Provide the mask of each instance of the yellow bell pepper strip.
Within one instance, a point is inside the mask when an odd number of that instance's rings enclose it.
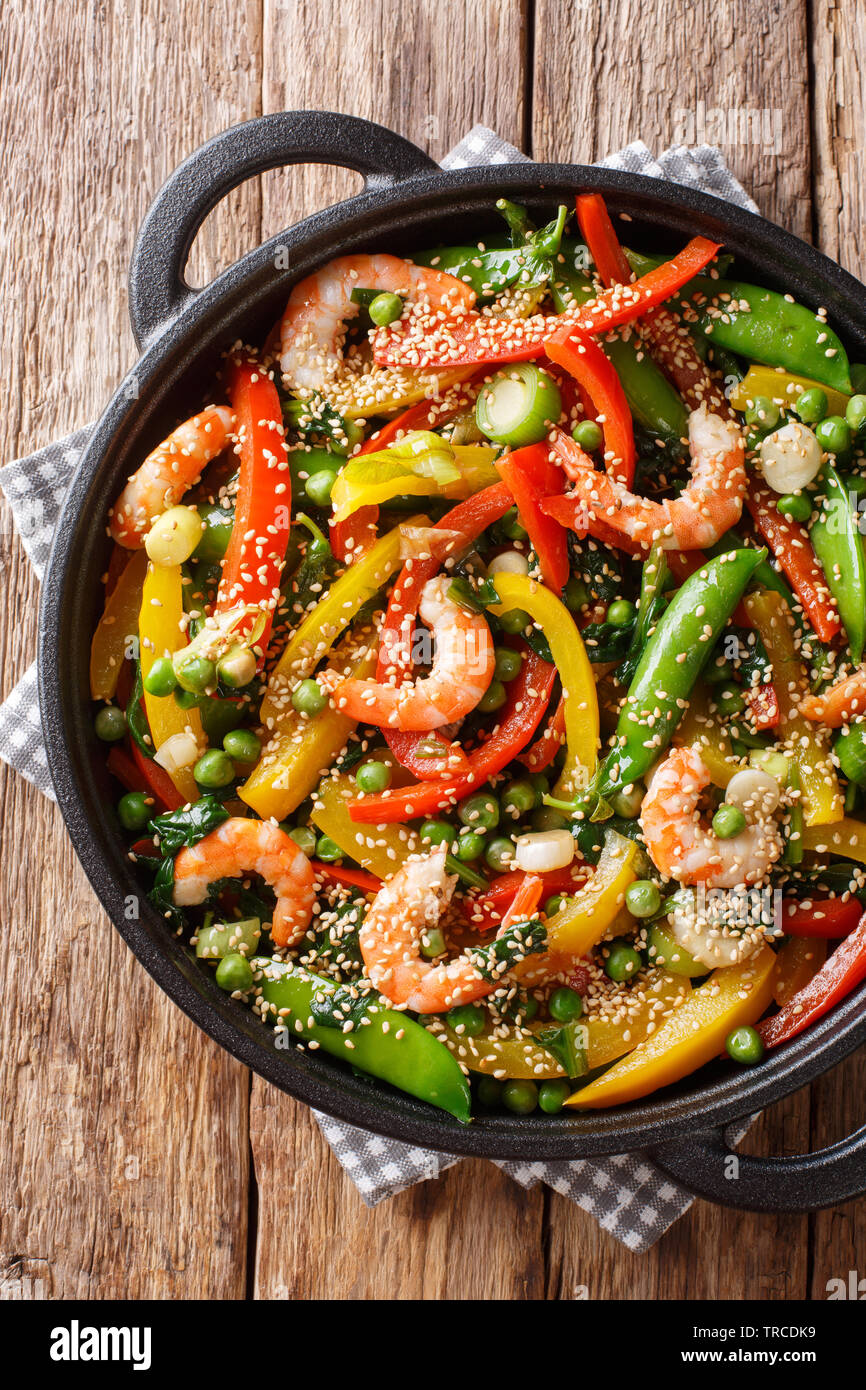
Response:
[[[724,727],[709,710],[710,698],[705,686],[699,684],[693,692],[688,706],[672,739],[673,744],[680,747],[695,747],[699,752],[709,772],[713,785],[724,788],[736,773],[742,770],[742,764],[734,754],[730,739]]]
[[[792,632],[790,610],[780,594],[766,590],[745,596],[744,603],[750,622],[762,640],[773,669],[773,681],[780,708],[779,732],[798,767],[801,789],[801,800],[806,828],[828,825],[842,820],[844,803],[837,776],[820,733],[799,711],[799,701],[809,692],[806,674],[796,652]]]
[[[497,616],[514,609],[524,610],[542,628],[562,683],[566,740],[566,759],[554,792],[557,797],[569,798],[588,785],[596,767],[600,728],[598,704],[594,676],[582,638],[572,616],[559,599],[547,588],[524,575],[500,572],[495,575],[495,586],[501,601],[488,609]]]
[[[339,636],[352,621],[359,610],[388,580],[400,566],[400,530],[396,527],[367,551],[361,560],[351,566],[334,582],[315,607],[308,613],[292,636],[273,671],[261,708],[261,722],[270,731],[290,726],[292,709],[289,697],[298,680],[310,674],[321,658],[327,654]]]
[[[773,998],[776,957],[768,945],[762,945],[756,954],[739,964],[716,970],[704,984],[693,990],[648,1039],[588,1086],[572,1095],[565,1104],[578,1108],[603,1108],[638,1099],[689,1075],[719,1055],[730,1032],[740,1026],[757,1023]]]
[[[311,720],[292,708],[264,749],[258,762],[247,780],[238,790],[239,797],[263,819],[283,820],[313,792],[355,727],[355,721],[329,706]],[[365,644],[359,654],[357,640],[346,639],[336,651],[333,666],[342,673],[363,678],[372,675],[376,664],[376,652]]]
[[[459,501],[497,482],[499,477],[492,463],[497,452],[493,447],[479,445],[453,446],[439,436],[425,431],[417,431],[386,449],[354,456],[343,466],[334,484],[331,495],[334,523],[340,523],[361,507],[380,506],[399,496],[440,496]]]
[[[666,1016],[691,993],[691,984],[687,978],[674,976],[663,970],[650,970],[645,977],[638,980],[622,998],[622,1008],[609,1016],[600,1014],[583,1018],[584,1044],[587,1066],[590,1071],[613,1062],[632,1051],[656,1032]]]
[[[821,823],[806,824],[802,832],[800,843],[804,851],[821,855],[831,854],[860,863],[866,864],[866,824],[851,818],[844,817],[831,824]]]
[[[430,1030],[468,1070],[483,1074],[518,1079],[547,1080],[565,1076],[565,1071],[553,1054],[540,1045],[531,1030],[514,1025],[488,1024],[482,1032],[473,1037],[458,1033],[438,1019]]]
[[[736,410],[743,412],[758,397],[765,397],[791,409],[805,391],[818,388],[824,393],[828,402],[828,413],[844,416],[850,396],[818,381],[786,372],[781,372],[765,366],[752,366],[741,382],[737,383],[730,393],[729,402]]]
[[[824,939],[794,937],[785,944],[777,955],[777,969],[774,986],[774,1000],[781,1008],[812,980],[826,961],[827,943]]]
[[[160,566],[149,563],[144,581],[139,621],[140,658],[142,678],[146,678],[154,662],[161,657],[170,656],[187,644],[182,622],[184,615],[182,589],[182,572],[180,566]],[[207,743],[198,708],[182,710],[172,695],[159,698],[144,690],[145,709],[154,746],[157,752],[169,738],[178,733],[190,732],[202,751]],[[183,767],[170,774],[173,783],[186,802],[196,802],[200,795],[191,767]]]
[[[314,796],[312,819],[321,832],[335,842],[349,857],[381,879],[389,878],[399,869],[409,855],[418,852],[422,846],[417,834],[403,825],[395,824],[374,827],[360,826],[353,821],[349,812],[350,803],[357,797],[358,788],[354,778],[345,773],[322,780]]]
[[[635,878],[640,846],[610,829],[606,829],[601,854],[594,873],[564,907],[547,921],[549,953],[555,956],[582,956],[604,936],[624,902],[626,890]]]
[[[142,549],[132,553],[106,602],[104,610],[92,639],[90,659],[90,686],[92,700],[110,700],[115,696],[129,637],[137,635],[142,592],[148,562],[146,552]]]

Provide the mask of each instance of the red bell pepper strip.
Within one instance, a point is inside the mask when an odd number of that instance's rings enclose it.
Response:
[[[179,793],[167,771],[152,759],[145,756],[134,741],[130,741],[130,751],[138,772],[144,783],[143,790],[157,799],[162,807],[170,811],[179,809],[186,804],[184,797]]]
[[[147,784],[126,748],[121,744],[114,744],[108,753],[107,762],[108,769],[127,791],[142,792],[148,791]]]
[[[279,397],[273,380],[256,359],[232,359],[228,368],[228,394],[236,416],[240,445],[240,470],[234,524],[224,559],[214,612],[224,612],[243,604],[255,605],[267,613],[267,623],[259,641],[264,662],[285,559],[291,513],[291,483]]]
[[[550,460],[548,446],[541,443],[523,448],[506,455],[497,462],[496,468],[508,486],[539,561],[545,584],[559,596],[569,577],[569,561],[566,532],[560,524],[541,510],[541,498],[561,492],[563,481],[562,469]]]
[[[602,195],[597,193],[577,195],[576,202],[577,217],[580,229],[602,282],[607,286],[618,284],[629,284],[632,278],[632,270],[618,239]]]
[[[863,906],[853,896],[846,899],[836,898],[788,899],[782,905],[781,927],[784,933],[791,936],[825,938],[841,938],[853,931],[863,914]]]
[[[438,573],[442,559],[432,555],[430,559],[407,561],[392,589],[383,627],[383,639],[379,654],[376,679],[380,682],[396,679],[398,684],[409,678],[412,670],[411,653],[414,622],[424,584]],[[454,507],[436,524],[437,528],[462,532],[468,544],[508,511],[512,504],[512,494],[504,481],[480,491]],[[396,759],[421,780],[435,780],[442,776],[443,760],[418,757],[418,749],[429,735],[385,729],[383,733]],[[449,765],[447,770],[452,779],[456,771],[461,776],[468,776],[468,767],[461,770]]]
[[[481,930],[499,928],[512,908],[527,876],[522,871],[514,870],[495,877],[486,889],[475,894],[469,894],[460,899],[461,906],[473,926]],[[549,871],[533,876],[540,884],[539,895],[536,903],[558,894],[566,895],[575,894],[587,878],[587,866],[583,863],[576,863],[564,869]]]
[[[746,505],[759,531],[777,559],[793,588],[807,618],[820,641],[830,643],[840,632],[841,620],[832,598],[822,569],[815,555],[807,529],[799,523],[782,515],[776,505],[777,495],[753,475],[750,479],[745,498]]]
[[[555,667],[528,650],[519,674],[508,686],[508,697],[492,733],[485,743],[467,756],[471,771],[462,777],[443,782],[421,782],[406,787],[394,788],[378,796],[368,796],[349,803],[349,812],[353,822],[369,824],[401,823],[430,815],[473,791],[482,788],[488,779],[500,771],[527,745],[544,715],[556,675]]]
[[[317,879],[329,886],[353,887],[360,889],[365,893],[377,893],[382,885],[382,880],[370,872],[359,869],[346,868],[329,864],[316,860],[311,860],[310,865]]]
[[[866,977],[866,912],[855,928],[839,945],[811,981],[785,1004],[776,1015],[763,1021],[757,1028],[766,1048],[776,1046],[793,1038],[826,1014],[857,987]]]
[[[378,329],[373,340],[374,358],[380,365],[405,366],[415,369],[530,360],[545,353],[545,341],[560,328],[571,327],[594,335],[642,318],[648,310],[672,296],[711,261],[720,249],[720,244],[696,236],[675,257],[651,271],[634,285],[618,285],[599,294],[597,298],[556,316],[535,315],[524,320],[496,319],[471,310],[454,314],[439,322],[420,314],[406,322]]]
[[[527,749],[518,755],[518,760],[532,773],[539,773],[549,766],[563,745],[565,733],[565,698],[561,697],[555,712],[550,718],[543,734]]]
[[[426,399],[416,403],[385,424],[364,442],[356,452],[355,457],[387,448],[401,436],[416,430],[433,430],[446,423],[471,402],[474,392],[471,388],[479,374],[473,374],[465,388],[456,393],[450,392],[441,400]],[[358,557],[374,538],[379,512],[378,506],[361,507],[342,522],[331,521],[329,525],[329,537],[334,554],[342,561]]]
[[[749,708],[753,724],[758,731],[770,730],[778,727],[781,717],[780,705],[775,688],[772,683],[766,682],[760,685],[749,687],[743,690],[743,695]]]
[[[636,453],[631,412],[617,372],[598,344],[585,332],[565,326],[545,342],[545,352],[550,359],[570,372],[585,389],[592,401],[595,414],[603,421],[606,466],[608,471],[627,487],[631,487],[634,477]]]

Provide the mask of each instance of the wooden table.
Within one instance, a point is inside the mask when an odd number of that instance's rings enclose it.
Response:
[[[864,98],[859,63],[866,55],[863,0],[656,0],[301,0],[56,4],[35,10],[21,1],[2,9],[0,43],[7,65],[0,97],[7,308],[3,318],[3,459],[14,457],[96,417],[135,352],[127,321],[125,275],[136,228],[154,192],[176,163],[203,140],[234,122],[284,108],[334,108],[389,124],[439,157],[475,122],[484,122],[537,158],[590,162],[640,136],[655,150],[675,139],[716,142],[765,212],[858,272],[863,252]],[[312,1298],[569,1298],[584,1284],[591,1297],[824,1299],[828,1279],[866,1268],[866,1203],[808,1217],[741,1216],[700,1203],[644,1258],[630,1255],[573,1205],[545,1188],[526,1193],[489,1165],[472,1161],[369,1212],[302,1106],[257,1080],[197,1031],[156,988],[109,925],[85,882],[54,806],[4,768],[0,880],[3,1109],[1,1286],[7,1297]],[[202,283],[264,237],[356,187],[355,176],[314,168],[275,173],[242,188],[210,217],[193,251],[192,278]],[[756,1152],[795,1152],[836,1140],[865,1119],[866,1057],[860,1056],[764,1115],[747,1142]],[[2,693],[7,693],[35,652],[37,588],[6,511],[0,540]]]

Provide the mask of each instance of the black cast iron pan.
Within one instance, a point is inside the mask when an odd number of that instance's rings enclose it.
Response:
[[[292,283],[334,256],[355,250],[406,252],[440,242],[473,240],[499,229],[493,203],[503,193],[543,213],[582,190],[600,189],[614,212],[628,212],[635,245],[672,252],[697,232],[713,237],[735,252],[741,269],[813,306],[826,305],[830,320],[860,360],[866,358],[866,289],[808,245],[761,218],[694,190],[627,173],[572,165],[516,165],[443,172],[415,146],[380,126],[335,113],[285,112],[259,118],[218,135],[184,162],[159,192],[138,236],[130,272],[130,315],[142,355],[98,422],[70,489],[42,592],[39,659],[41,708],[51,774],[74,846],[104,907],[139,960],[177,1004],[215,1040],[264,1077],[316,1108],[384,1135],[455,1153],[514,1159],[564,1159],[647,1148],[669,1173],[699,1195],[733,1206],[763,1210],[804,1210],[835,1204],[866,1191],[866,1127],[842,1143],[810,1156],[769,1159],[741,1156],[737,1180],[728,1180],[721,1127],[761,1109],[824,1073],[866,1039],[866,986],[816,1026],[750,1071],[719,1063],[639,1104],[574,1116],[480,1117],[464,1128],[441,1112],[385,1087],[353,1076],[338,1063],[309,1052],[276,1050],[271,1032],[219,989],[149,907],[113,820],[104,751],[93,735],[88,683],[89,636],[99,615],[108,549],[106,510],[142,457],[212,391],[213,374],[223,348],[239,337],[259,343],[282,310]],[[183,277],[189,248],[206,215],[234,186],[267,168],[307,162],[346,166],[365,175],[361,194],[307,219],[249,254],[202,290],[191,289]]]

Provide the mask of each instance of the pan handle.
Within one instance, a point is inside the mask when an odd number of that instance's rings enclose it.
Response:
[[[129,311],[135,337],[140,347],[160,334],[196,293],[183,278],[190,247],[205,218],[224,196],[244,181],[270,168],[301,163],[323,163],[352,169],[365,176],[364,191],[389,188],[410,177],[439,168],[434,161],[412,143],[384,127],[356,117],[325,111],[292,111],[269,114],[230,128],[209,140],[177,167],[157,194],[142,223],[132,255],[129,279]]]
[[[651,1150],[649,1154],[660,1169],[696,1195],[721,1205],[753,1211],[774,1212],[807,1212],[840,1204],[866,1193],[866,1129],[865,1125],[846,1139],[811,1154],[777,1157],[765,1157],[733,1153],[721,1129],[700,1132]]]

